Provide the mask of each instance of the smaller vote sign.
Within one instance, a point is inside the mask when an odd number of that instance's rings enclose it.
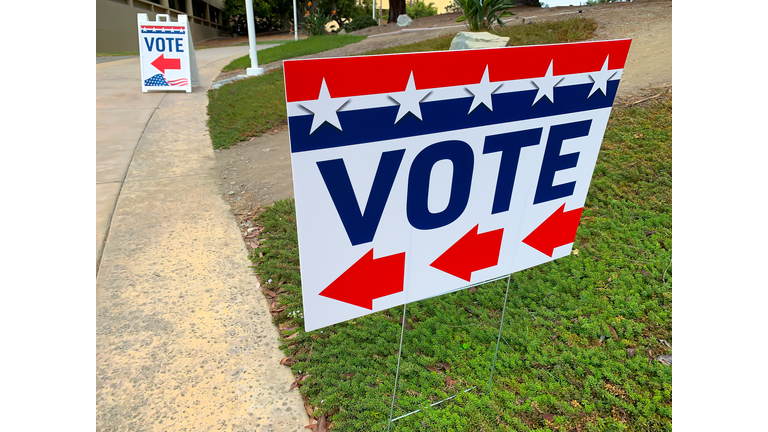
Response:
[[[327,59],[286,60],[284,69],[301,266],[305,327],[308,331],[406,303],[437,296],[566,256],[571,250],[602,141],[631,41],[627,40]]]
[[[161,14],[157,15],[158,21],[149,21],[146,14],[138,14],[138,22],[142,87],[142,92],[177,90],[191,92],[190,61],[189,50],[189,29],[186,15],[178,15],[178,22],[171,22],[169,16]]]

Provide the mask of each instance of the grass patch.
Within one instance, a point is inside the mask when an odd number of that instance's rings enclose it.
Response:
[[[492,33],[502,36],[510,37],[510,44],[514,46],[535,45],[573,42],[586,40],[592,37],[597,27],[594,20],[586,18],[572,18],[564,20],[541,22],[535,22],[529,25],[520,25],[505,27],[492,31]],[[369,51],[361,55],[389,54],[415,52],[424,52],[448,50],[454,35],[448,35],[414,43]]]
[[[323,36],[314,36],[304,39],[296,41],[288,41],[279,46],[265,49],[258,52],[258,59],[260,64],[265,64],[280,60],[283,60],[330,50],[363,40],[367,36],[349,35],[325,35]],[[244,69],[250,67],[250,59],[247,55],[234,60],[222,69],[225,71],[230,71],[238,69]]]
[[[209,118],[209,127],[214,148],[227,148],[239,142],[261,134],[286,121],[284,86],[283,73],[275,72],[268,79],[254,78],[233,83],[209,93],[210,101],[208,108]],[[591,37],[596,27],[593,20],[580,18],[503,28],[503,34],[510,37],[514,44],[521,45],[571,42],[578,40],[585,40]],[[341,35],[317,36],[297,41],[290,41],[278,47],[269,48],[259,52],[259,61],[263,64],[273,61],[322,51],[362,40],[363,36]],[[448,49],[453,36],[445,36],[415,43],[367,52],[364,55],[435,51]],[[246,56],[237,59],[224,68],[224,71],[249,67],[251,60]]]
[[[250,46],[249,42],[243,42],[238,44],[228,45],[207,45],[203,44],[199,46],[195,46],[195,50],[214,48],[224,47],[239,46]],[[266,45],[279,45],[294,41],[292,39],[290,40],[281,40],[261,41],[257,41],[257,46]],[[250,67],[250,64],[247,65]]]
[[[286,109],[284,87],[284,80],[282,71],[277,71],[238,82],[209,92],[209,103],[207,108],[209,117],[208,124],[212,142],[214,148],[227,148],[240,142],[259,135],[276,127],[286,123]]]
[[[500,28],[493,32],[498,35],[510,37],[510,45],[515,46],[534,45],[575,42],[586,40],[592,37],[597,27],[596,23],[592,18],[575,18],[553,21],[534,22],[533,24],[519,25]]]
[[[450,43],[455,35],[448,35],[409,44],[396,46],[369,51],[360,55],[398,54],[399,53],[424,52],[439,51],[448,50],[450,47]]]
[[[578,253],[513,275],[492,391],[485,397],[506,285],[501,281],[408,305],[405,335],[395,416],[420,408],[424,411],[395,422],[393,431],[544,431],[548,430],[617,431],[671,430],[671,368],[653,359],[671,350],[671,295],[672,291],[671,94],[642,107],[613,109],[574,245]],[[290,357],[287,363],[297,377],[307,377],[298,384],[316,419],[324,414],[337,431],[385,430],[388,417],[397,356],[402,308],[395,308],[308,333],[304,331],[294,202],[284,199],[259,215],[261,245],[252,257],[263,288],[277,312],[273,319],[283,331],[282,348]],[[429,404],[459,393],[457,398],[433,407]]]
[[[139,51],[128,51],[126,52],[104,53],[96,53],[96,57],[103,57],[122,56],[135,56],[139,55]]]

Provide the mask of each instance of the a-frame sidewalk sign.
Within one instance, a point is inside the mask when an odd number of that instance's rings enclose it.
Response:
[[[179,15],[176,22],[171,21],[169,15],[161,14],[156,15],[157,21],[149,21],[147,14],[139,13],[137,17],[140,50],[141,80],[142,92],[155,91],[182,91],[191,92],[193,86],[200,87],[199,71],[197,64],[188,20],[186,15]]]

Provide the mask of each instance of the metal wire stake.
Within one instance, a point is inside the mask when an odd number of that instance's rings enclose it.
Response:
[[[395,381],[390,412],[389,421],[387,427],[387,432],[389,432],[392,423],[392,419],[395,401],[397,387],[399,375],[399,370],[402,351],[403,338],[404,332],[407,303],[405,303],[403,308],[403,312],[401,326],[401,331],[398,358],[396,373]]]
[[[487,395],[490,393],[497,355],[498,353],[503,326],[508,295],[511,277],[511,274],[509,274],[507,280],[507,285],[501,319],[497,340],[497,344],[493,360],[491,372],[489,380]]]

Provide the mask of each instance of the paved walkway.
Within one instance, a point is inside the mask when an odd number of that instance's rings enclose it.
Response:
[[[293,378],[288,368],[278,365],[283,354],[277,347],[278,335],[257,282],[233,216],[217,192],[214,155],[206,127],[207,89],[222,67],[237,56],[247,54],[248,47],[230,47],[197,51],[202,87],[190,93],[141,93],[138,59],[125,59],[97,65],[97,251],[97,353],[97,431],[299,431],[309,423],[298,389],[288,390]]]

